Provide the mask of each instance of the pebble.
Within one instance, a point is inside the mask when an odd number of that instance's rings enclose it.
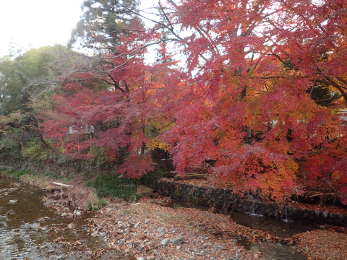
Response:
[[[41,227],[41,230],[45,232],[46,231],[48,231],[48,228],[46,227]]]
[[[137,228],[140,224],[140,222],[139,222],[135,224],[134,227],[135,228]]]
[[[176,245],[180,245],[184,243],[184,241],[183,237],[179,237],[172,239],[171,242]]]
[[[49,217],[41,217],[43,218],[39,218],[38,221],[39,222],[43,222],[49,219]]]
[[[71,229],[75,228],[75,224],[74,223],[70,223],[70,225],[69,223],[67,227],[70,229]]]
[[[157,231],[159,236],[163,236],[164,235],[166,231],[163,227],[159,227]]]
[[[170,239],[164,239],[161,241],[161,245],[165,246],[169,244],[170,243]]]
[[[26,229],[30,229],[31,227],[32,226],[28,223],[24,223],[26,224],[23,224],[22,228]]]
[[[19,201],[17,200],[9,200],[9,204],[13,204],[12,205],[17,203]]]
[[[7,215],[12,215],[16,214],[14,210],[10,209],[12,210],[7,211],[6,214]]]
[[[38,223],[33,223],[32,225],[31,223],[31,228],[37,230],[40,228],[40,224]]]
[[[73,214],[76,216],[81,216],[82,212],[81,214],[81,211],[77,210],[74,210]]]

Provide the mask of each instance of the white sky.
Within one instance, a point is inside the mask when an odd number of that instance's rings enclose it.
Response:
[[[9,53],[9,49],[20,50],[25,50],[42,46],[58,44],[66,44],[70,38],[71,32],[78,21],[81,14],[81,5],[84,0],[0,0],[0,57]],[[141,8],[148,8],[159,0],[142,0]]]
[[[18,49],[22,49],[26,50],[30,48],[58,44],[66,44],[70,37],[72,29],[74,28],[80,16],[80,7],[83,0],[0,0],[0,56],[6,54],[11,47]]]

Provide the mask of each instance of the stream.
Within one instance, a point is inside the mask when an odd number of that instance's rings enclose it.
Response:
[[[231,215],[231,217],[236,223],[255,229],[263,230],[272,235],[283,238],[288,238],[296,234],[312,230],[316,228],[316,225],[309,223],[300,223],[285,219],[286,220],[279,220],[271,218],[267,218],[260,215],[254,214],[248,214],[233,212]],[[294,247],[278,243],[262,242],[253,243],[246,240],[240,240],[239,244],[243,246],[247,249],[257,249],[267,258],[273,260],[307,260],[306,256],[297,251]]]
[[[232,212],[230,216],[232,220],[241,225],[260,230],[265,231],[270,234],[282,238],[288,238],[296,234],[312,230],[317,229],[317,224],[306,222],[295,222],[289,219],[280,220],[263,216],[251,211],[248,213]],[[241,238],[237,238],[237,244],[243,247],[247,250],[257,250],[268,260],[307,260],[306,256],[296,250],[293,246],[270,242],[252,242],[246,239]],[[194,207],[188,202],[174,202],[169,206],[175,208],[182,207]],[[208,208],[199,208],[202,210],[208,210]]]
[[[74,220],[61,217],[51,209],[44,206],[41,200],[42,193],[33,187],[19,183],[11,179],[0,176],[0,259],[48,259],[52,260],[57,259],[91,259],[97,251],[103,250],[107,252],[100,259],[132,259],[134,258],[123,257],[118,253],[107,249],[101,238],[93,237],[88,234],[86,217],[82,217]],[[63,243],[57,243],[58,241]]]

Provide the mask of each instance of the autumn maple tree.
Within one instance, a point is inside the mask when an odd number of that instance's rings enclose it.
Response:
[[[168,1],[158,7],[161,18],[153,27],[145,29],[139,22],[133,24],[137,29],[122,39],[122,44],[116,46],[118,55],[109,54],[103,58],[100,72],[90,70],[87,74],[74,74],[72,82],[65,85],[66,91],[55,98],[56,108],[42,127],[47,137],[52,138],[69,152],[81,156],[90,156],[86,149],[92,146],[100,147],[111,160],[126,149],[127,158],[117,171],[132,177],[139,177],[153,168],[148,151],[154,143],[170,152],[178,174],[184,174],[189,168],[198,167],[208,160],[214,160],[208,171],[238,192],[259,191],[264,195],[274,199],[282,199],[309,189],[329,190],[337,193],[343,203],[347,203],[347,180],[346,123],[338,113],[347,105],[347,46],[346,42],[347,22],[347,4],[344,0],[320,1],[298,0],[284,1],[252,0],[229,0],[209,1],[183,0],[179,1]],[[90,138],[81,140],[79,135],[73,140],[64,138],[67,128],[74,124],[95,126],[95,134]],[[159,45],[159,62],[153,65],[145,64],[144,53],[149,45]],[[104,90],[96,89],[100,84],[106,84]]]

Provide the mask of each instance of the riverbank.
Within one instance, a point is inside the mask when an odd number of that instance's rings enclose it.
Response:
[[[78,259],[82,260],[95,259],[101,249],[108,249],[106,243],[100,238],[90,236],[88,229],[88,215],[80,216],[73,219],[63,217],[54,210],[43,205],[42,199],[42,191],[32,186],[19,182],[12,178],[0,176],[0,259],[33,259],[37,260]],[[123,260],[130,260],[122,256],[119,252],[113,251],[113,256],[120,256],[116,259]]]
[[[161,196],[148,188],[140,186],[137,193],[139,199],[130,201],[110,197],[105,199],[106,206],[95,211],[88,221],[88,232],[90,236],[103,238],[108,248],[139,259],[247,259],[296,259],[334,259],[338,260],[347,259],[347,233],[344,228],[329,226],[320,226],[314,229],[302,230],[287,236],[280,235],[265,229],[251,227],[237,223],[232,217],[215,213],[211,211],[186,207],[176,203],[168,197]],[[46,206],[54,208],[61,216],[70,219],[73,224],[80,216],[89,212],[87,198],[98,201],[95,190],[85,185],[85,181],[79,180],[64,180],[39,176],[27,175],[20,177],[21,181],[34,185],[45,191],[44,201]],[[72,187],[52,185],[53,182],[62,182]],[[105,253],[101,249],[96,256],[101,257]],[[243,220],[247,216],[241,216]],[[283,223],[284,229],[287,224]]]
[[[230,259],[236,257],[243,259],[253,259],[261,254],[257,251],[244,250],[242,246],[237,245],[237,240],[230,242],[230,238],[216,238],[199,228],[197,229],[185,220],[191,218],[190,212],[165,206],[170,200],[164,197],[160,197],[149,188],[142,186],[138,190],[138,195],[143,197],[138,201],[130,201],[114,198],[106,198],[107,206],[93,212],[93,216],[89,220],[88,231],[91,237],[101,237],[107,243],[107,247],[128,256],[134,256],[138,259]],[[44,191],[43,201],[46,206],[54,209],[61,216],[71,220],[70,227],[74,227],[73,223],[83,216],[89,213],[88,204],[93,200],[98,200],[94,190],[84,185],[81,180],[64,181],[63,185],[54,185],[53,183],[61,183],[63,180],[50,177],[26,174],[20,177],[20,181],[34,186]],[[105,252],[101,249],[97,257],[102,257]],[[202,239],[205,243],[201,244],[196,238]],[[199,210],[195,210],[196,217],[198,216]]]
[[[284,259],[288,260],[313,259],[333,259],[340,260],[347,259],[347,235],[345,229],[325,226],[315,230],[306,231],[285,237],[273,235],[273,232],[248,227],[237,223],[228,216],[200,209],[172,206],[170,199],[163,197],[156,198],[143,198],[135,203],[129,203],[118,201],[113,202],[98,212],[93,219],[94,230],[106,234],[109,246],[118,250],[131,253],[140,259],[254,259]]]

